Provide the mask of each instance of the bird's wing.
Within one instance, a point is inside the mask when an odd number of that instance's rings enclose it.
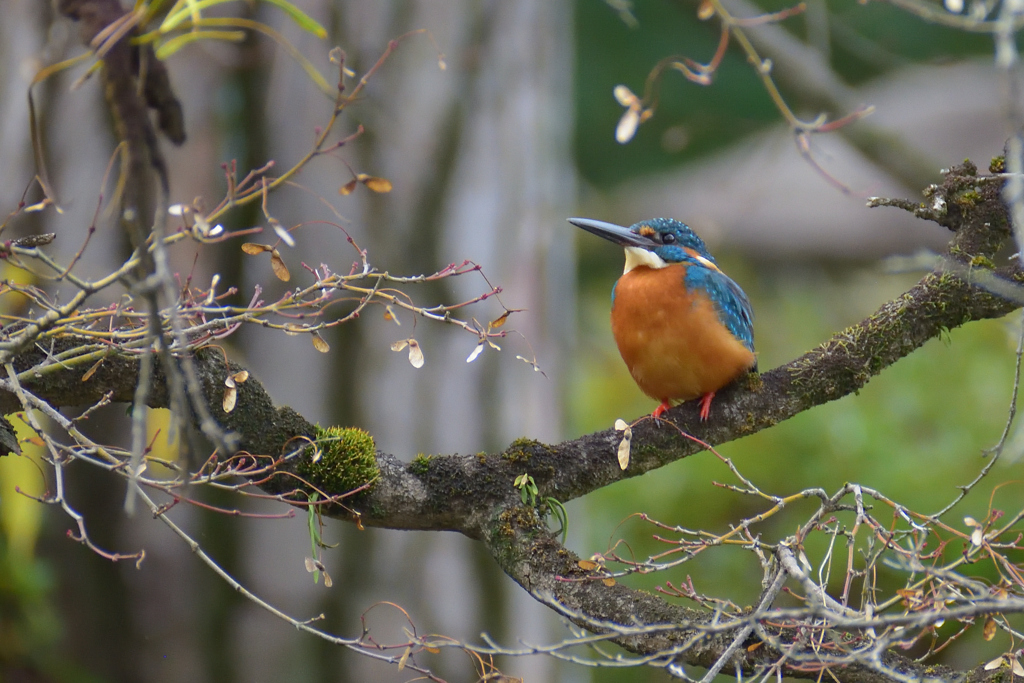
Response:
[[[753,338],[753,314],[748,297],[738,284],[722,272],[696,265],[688,265],[686,279],[687,288],[702,288],[711,300],[723,325],[750,350],[754,351]]]

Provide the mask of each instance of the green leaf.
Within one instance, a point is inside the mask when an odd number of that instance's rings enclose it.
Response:
[[[291,19],[303,29],[321,39],[325,39],[327,35],[326,29],[287,0],[263,0],[278,7],[288,14]]]
[[[307,507],[307,518],[311,544],[311,550],[313,558],[317,556],[317,544],[319,541],[319,535],[317,529],[315,507],[313,504],[317,501],[319,497],[317,493],[313,493],[308,496],[309,504]]]
[[[161,33],[173,30],[190,18],[198,22],[200,12],[206,8],[236,0],[189,0],[184,7],[171,11],[162,23],[159,29]],[[282,10],[298,25],[304,30],[324,40],[327,36],[327,30],[313,19],[287,0],[263,0]]]
[[[189,19],[197,21],[201,18],[201,11],[209,7],[231,1],[233,0],[187,0],[183,3],[179,1],[172,9],[165,18],[158,29],[161,33],[165,33],[177,28],[180,24]]]
[[[270,37],[292,57],[296,60],[314,83],[330,98],[337,94],[335,87],[329,84],[308,59],[307,59],[280,33],[263,23],[243,18],[211,18],[202,20],[201,26],[228,26],[259,31]]]
[[[208,39],[225,40],[233,42],[242,42],[245,38],[245,33],[242,31],[195,31],[180,35],[165,42],[156,49],[156,57],[161,60],[164,60],[186,45],[199,40]]]
[[[311,543],[311,558],[318,558],[317,548],[321,540],[318,530],[316,509],[314,503],[318,500],[319,494],[315,492],[306,496],[310,504],[307,507],[307,520]],[[319,569],[313,572],[314,584],[319,583]]]
[[[553,497],[547,497],[544,501],[548,507],[550,514],[559,520],[560,527],[559,531],[562,536],[562,544],[566,542],[568,531],[568,515],[567,511],[562,503]]]

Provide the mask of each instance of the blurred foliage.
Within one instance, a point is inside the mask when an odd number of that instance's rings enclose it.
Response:
[[[714,21],[701,22],[696,17],[697,2],[682,0],[638,0],[629,4],[637,23],[632,28],[610,4],[599,0],[576,1],[576,103],[575,154],[582,177],[597,186],[606,187],[640,175],[661,172],[715,151],[782,119],[740,51],[732,44],[711,86],[704,87],[688,81],[679,72],[667,71],[661,77],[659,105],[653,119],[641,126],[637,136],[625,146],[614,142],[613,131],[624,110],[612,96],[613,87],[622,83],[641,96],[648,73],[663,58],[683,55],[701,63],[710,60],[720,39],[720,26]],[[883,2],[861,3],[815,0],[809,10],[780,24],[800,40],[808,40],[829,50],[831,64],[842,79],[854,86],[908,64],[992,54],[991,38],[982,34],[970,35],[924,22]],[[801,111],[801,101],[786,87],[784,75],[776,74],[783,94],[795,110]],[[759,5],[769,13],[795,5],[794,1],[762,0]]]
[[[39,447],[23,442],[24,455],[0,457],[0,680],[18,680],[18,675],[39,675],[43,672],[55,673],[60,659],[55,657],[61,630],[53,601],[56,581],[51,565],[47,561],[34,557],[34,548],[42,519],[43,507],[15,489],[34,495],[42,495],[45,488],[42,471],[32,457],[38,457]],[[16,418],[12,421],[23,438],[28,431],[23,422]]]
[[[45,494],[47,484],[37,461],[42,450],[40,445],[23,440],[32,436],[32,431],[20,417],[12,416],[11,421],[21,441],[23,455],[10,454],[0,457],[0,682],[53,671],[60,658],[55,658],[61,629],[53,600],[56,581],[50,562],[35,557],[35,548],[43,520],[44,507],[26,495],[41,496]],[[34,278],[25,270],[17,268],[5,260],[0,266],[0,275],[4,280],[22,285],[35,284]],[[26,308],[25,299],[20,296],[7,296],[0,299],[0,312],[7,314],[23,314]]]
[[[15,550],[4,536],[0,536],[0,680],[17,680],[17,675],[51,670],[55,669],[58,639],[61,634],[60,623],[53,605],[54,577],[50,564],[42,560],[25,556]]]
[[[934,340],[874,378],[861,392],[803,413],[768,430],[717,448],[766,493],[784,496],[809,487],[823,487],[830,494],[848,481],[870,486],[918,512],[934,513],[955,498],[958,486],[970,482],[983,465],[982,451],[996,443],[1007,418],[1020,313],[1001,320],[975,322]],[[755,338],[762,372],[793,359],[912,286],[920,274],[883,275],[877,266],[766,264],[756,267],[725,257],[718,260],[750,293],[755,313]],[[765,502],[714,486],[712,482],[737,483],[725,465],[705,451],[662,469],[595,492],[582,502],[590,532],[585,547],[574,548],[583,556],[602,551],[622,537],[638,558],[672,547],[651,538],[659,531],[629,515],[644,511],[663,523],[723,533],[739,520],[770,508]],[[585,288],[580,297],[580,347],[572,385],[572,434],[610,428],[617,417],[631,420],[651,411],[656,403],[639,392],[619,357],[608,327],[609,290],[618,273],[583,262]],[[762,572],[751,552],[733,548],[714,548],[670,572],[626,578],[627,584],[652,590],[665,581],[682,582],[690,574],[698,591],[746,605],[755,601],[761,589]],[[984,519],[995,486],[1021,476],[1011,453],[946,520],[956,526],[965,514]],[[813,501],[800,501],[756,528],[770,544],[790,534],[818,505]],[[954,645],[946,656],[966,651],[999,653],[998,646],[972,633]],[[994,495],[993,507],[1006,509],[1024,496],[1024,482],[1001,487]],[[813,564],[821,538],[811,537],[807,550]],[[842,591],[843,568],[835,568],[833,590]],[[619,680],[614,673],[602,672],[594,680]],[[954,541],[946,552],[954,556],[963,549]]]

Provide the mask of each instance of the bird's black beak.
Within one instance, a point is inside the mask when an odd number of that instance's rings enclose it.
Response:
[[[582,229],[606,239],[623,247],[637,247],[649,250],[657,248],[660,244],[649,238],[632,231],[628,228],[597,220],[584,218],[568,218],[568,222]]]

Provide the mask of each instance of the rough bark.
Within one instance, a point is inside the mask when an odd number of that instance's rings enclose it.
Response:
[[[397,529],[454,530],[483,543],[504,571],[534,597],[546,603],[556,603],[578,624],[599,633],[615,624],[651,628],[618,636],[614,642],[640,655],[676,652],[681,663],[708,668],[723,655],[734,635],[709,631],[682,649],[713,616],[706,612],[677,606],[649,593],[588,579],[577,556],[558,542],[534,507],[524,506],[512,480],[527,471],[538,484],[539,496],[567,501],[628,477],[636,476],[697,452],[699,447],[674,429],[647,419],[633,427],[632,461],[625,472],[619,468],[615,453],[622,434],[610,429],[553,445],[520,438],[501,453],[435,456],[407,462],[392,454],[376,453],[379,475],[371,488],[324,512],[348,520],[356,510],[363,524]],[[696,405],[688,403],[672,409],[666,416],[686,432],[715,445],[765,429],[806,410],[857,391],[877,374],[939,334],[971,321],[1004,316],[1020,304],[991,293],[993,278],[1004,285],[1024,279],[1017,262],[997,268],[992,261],[1010,234],[998,178],[979,176],[971,163],[953,167],[942,186],[929,188],[930,206],[905,203],[906,207],[949,228],[954,236],[940,265],[906,293],[883,305],[877,312],[791,362],[757,376],[745,377],[718,395],[711,421],[699,422]],[[214,349],[203,349],[193,354],[209,409],[224,427],[240,434],[244,451],[278,457],[295,448],[298,437],[313,437],[315,427],[289,407],[275,407],[268,392],[254,377],[239,385],[237,407],[228,415],[221,408],[225,377],[242,369]],[[132,402],[138,373],[138,357],[113,351],[85,382],[86,367],[61,367],[46,358],[87,341],[57,334],[45,353],[38,346],[21,353],[13,363],[17,370],[46,368],[21,382],[26,389],[55,406],[89,405],[111,392],[113,401]],[[1001,675],[1000,669],[963,671],[923,665],[890,651],[879,662],[829,671],[842,683],[935,678],[946,681],[989,680]],[[766,646],[739,649],[722,672],[752,671],[779,658],[780,652]],[[151,407],[166,407],[168,392],[158,370],[149,400]],[[260,485],[279,495],[294,486],[294,480],[276,476]],[[6,412],[20,407],[15,395],[0,395],[0,405]],[[786,675],[818,679],[820,671],[787,670]],[[281,470],[295,471],[301,456],[281,463]],[[793,635],[779,632],[772,635],[784,640]]]

